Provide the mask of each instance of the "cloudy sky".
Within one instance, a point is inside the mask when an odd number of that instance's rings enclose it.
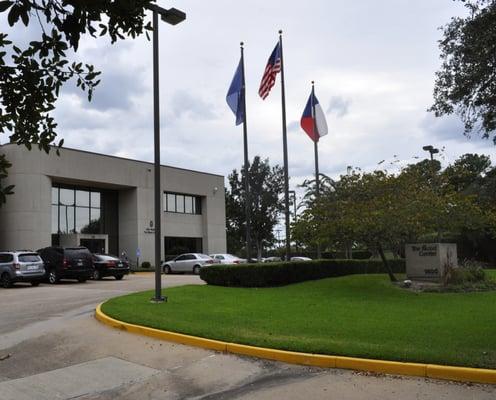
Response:
[[[299,120],[309,94],[311,80],[316,80],[316,93],[327,117],[330,133],[320,141],[320,171],[334,177],[345,172],[348,165],[371,171],[382,159],[384,167],[396,160],[396,166],[415,161],[414,157],[426,156],[421,147],[428,144],[445,149],[441,156],[446,164],[464,153],[475,152],[489,155],[495,160],[496,150],[491,141],[463,137],[462,128],[456,117],[437,119],[425,110],[432,104],[434,74],[440,65],[437,43],[442,34],[438,29],[454,15],[465,15],[465,8],[451,0],[357,0],[350,2],[331,0],[295,2],[269,0],[233,1],[222,0],[202,1],[185,0],[180,2],[158,1],[160,6],[179,8],[187,13],[187,21],[174,27],[163,23],[160,28],[162,163],[225,175],[242,164],[242,126],[234,126],[234,117],[225,101],[225,96],[239,59],[239,41],[245,41],[249,154],[270,158],[272,163],[282,163],[281,99],[279,79],[266,100],[262,101],[256,93],[269,55],[276,43],[278,29],[283,30],[287,110],[290,185],[294,186],[313,173],[313,144],[299,127]],[[69,147],[149,161],[153,161],[152,44],[143,37],[110,45],[108,39],[86,39],[76,57],[92,64],[102,72],[102,81],[91,104],[75,87],[64,88],[55,114],[59,124],[59,134]],[[15,39],[27,39],[35,33],[17,29],[12,33]]]

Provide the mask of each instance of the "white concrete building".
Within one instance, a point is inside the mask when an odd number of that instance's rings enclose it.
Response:
[[[85,245],[93,251],[103,251],[118,255],[125,251],[131,261],[136,259],[136,254],[140,253],[140,260],[153,262],[154,248],[153,163],[144,162],[65,148],[60,150],[60,157],[54,150],[47,154],[36,149],[29,151],[22,146],[7,144],[0,147],[0,153],[4,153],[12,165],[5,185],[15,184],[15,194],[8,196],[7,203],[0,207],[0,249],[37,249],[51,245]],[[162,166],[161,174],[162,204],[162,256],[184,252],[222,253],[226,251],[224,176],[177,168]]]

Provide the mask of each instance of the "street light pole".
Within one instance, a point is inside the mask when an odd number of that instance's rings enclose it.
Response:
[[[430,154],[431,161],[433,161],[433,155],[439,153],[439,149],[435,148],[431,145],[426,145],[428,146],[423,146],[423,149],[424,151],[428,151]]]
[[[153,18],[152,22],[153,28],[153,76],[154,98],[154,204],[155,248],[155,295],[151,302],[161,303],[168,299],[162,296],[161,291],[161,217],[162,213],[161,208],[161,187],[160,158],[160,116],[159,93],[159,42],[158,19],[159,13],[162,20],[170,24],[175,25],[186,19],[186,14],[173,8],[166,10],[154,4],[149,4],[145,6],[153,12]]]
[[[161,302],[166,301],[166,297],[161,296],[161,207],[161,189],[160,185],[161,181],[160,160],[160,119],[159,96],[159,49],[158,12],[154,10],[153,13],[153,76],[154,98],[154,192],[155,246],[155,293],[154,302]]]

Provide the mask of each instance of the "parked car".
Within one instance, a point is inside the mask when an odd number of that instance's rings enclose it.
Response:
[[[215,263],[228,264],[238,264],[246,262],[246,260],[230,254],[213,254],[209,256],[213,259]]]
[[[93,254],[93,265],[94,269],[93,274],[93,279],[99,280],[107,276],[113,276],[116,280],[121,280],[123,276],[129,274],[129,264],[125,261],[118,258],[118,257],[106,254]]]
[[[32,251],[23,251],[0,252],[0,283],[2,287],[7,288],[11,287],[16,282],[29,282],[33,286],[38,286],[45,275],[44,263],[39,255]]]
[[[280,262],[282,261],[281,257],[265,257],[267,258],[262,258],[262,260],[261,261],[265,263],[266,262]]]
[[[312,259],[308,257],[300,256],[295,256],[290,258],[291,261],[311,261]]]
[[[209,256],[204,254],[198,253],[185,253],[187,254],[182,254],[172,260],[168,261],[162,263],[162,269],[165,275],[172,272],[192,272],[195,274],[199,274],[202,267],[209,264],[213,264],[214,260]]]
[[[80,282],[84,282],[93,276],[93,264],[91,252],[85,247],[62,247],[52,246],[37,250],[45,265],[46,275],[46,279],[49,283],[54,284],[58,283],[62,279],[76,279]]]

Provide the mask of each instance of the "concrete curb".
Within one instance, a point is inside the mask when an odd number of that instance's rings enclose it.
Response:
[[[257,347],[226,342],[171,332],[123,322],[110,317],[103,313],[101,309],[102,302],[95,310],[95,318],[108,326],[133,333],[192,346],[230,353],[249,356],[295,364],[328,368],[337,368],[398,375],[414,376],[456,381],[492,384],[496,384],[496,370],[437,365],[433,364],[410,363],[390,361],[304,353]]]

